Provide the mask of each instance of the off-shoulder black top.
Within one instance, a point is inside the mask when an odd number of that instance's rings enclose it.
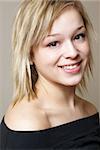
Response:
[[[15,131],[8,128],[4,121],[4,117],[0,125],[0,150],[100,150],[100,128],[99,117],[99,113],[97,113],[93,115],[88,117],[77,120],[67,123],[54,127],[37,131]]]

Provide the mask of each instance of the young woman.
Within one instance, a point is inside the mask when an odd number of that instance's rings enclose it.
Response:
[[[17,149],[17,150],[24,149],[30,150],[37,149],[54,149],[79,150],[77,149],[86,150],[100,150],[100,133],[99,114],[94,105],[87,101],[77,96],[75,90],[86,86],[85,76],[91,72],[91,60],[92,60],[90,39],[89,32],[92,28],[92,26],[86,13],[80,1],[74,0],[66,1],[68,0],[23,0],[21,4],[15,20],[13,32],[13,47],[14,53],[13,57],[14,61],[14,80],[15,84],[14,99],[11,103],[0,125],[1,143],[1,149],[4,150],[8,149],[12,150]]]

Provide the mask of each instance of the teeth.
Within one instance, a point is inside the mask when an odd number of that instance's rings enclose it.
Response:
[[[78,65],[77,64],[75,65],[64,66],[63,68],[66,70],[66,69],[69,70],[76,68]]]

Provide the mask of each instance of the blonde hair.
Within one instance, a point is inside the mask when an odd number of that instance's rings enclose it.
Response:
[[[89,29],[93,27],[92,26],[87,14],[86,14],[80,1],[74,0],[23,0],[20,5],[18,12],[16,16],[13,28],[12,40],[13,58],[13,70],[14,78],[13,76],[14,84],[14,92],[13,98],[16,105],[16,102],[22,100],[24,96],[28,96],[29,101],[31,96],[33,99],[36,95],[36,93],[35,84],[38,78],[38,75],[34,64],[30,64],[32,60],[33,57],[32,48],[36,50],[37,49],[39,44],[48,33],[50,30],[55,19],[60,16],[61,12],[67,7],[70,8],[70,6],[76,9],[81,15],[83,19],[84,23],[89,35]],[[92,71],[91,66],[92,55],[90,53],[90,56],[88,64],[86,70],[88,76],[90,71]],[[83,79],[79,85],[79,90],[80,88],[81,87],[86,87],[85,77],[83,77]]]

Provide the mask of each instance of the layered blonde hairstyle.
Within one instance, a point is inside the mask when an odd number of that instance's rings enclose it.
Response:
[[[33,100],[36,95],[36,91],[35,84],[36,83],[38,79],[38,75],[34,64],[32,64],[32,60],[34,53],[34,49],[35,51],[38,47],[40,43],[47,35],[50,31],[53,23],[60,15],[65,8],[74,8],[79,12],[83,19],[84,23],[85,26],[88,33],[88,38],[89,36],[89,30],[93,28],[87,14],[82,5],[80,1],[74,0],[23,0],[20,5],[19,8],[17,15],[16,15],[13,27],[12,41],[13,59],[13,69],[14,91],[13,98],[15,102],[15,103],[23,99],[24,96],[28,96],[28,101],[32,98]],[[90,72],[92,71],[91,66],[91,61],[92,59],[91,50],[88,63],[86,69],[86,73],[88,77]],[[85,74],[81,82],[78,86],[79,90],[82,87],[86,87]]]

